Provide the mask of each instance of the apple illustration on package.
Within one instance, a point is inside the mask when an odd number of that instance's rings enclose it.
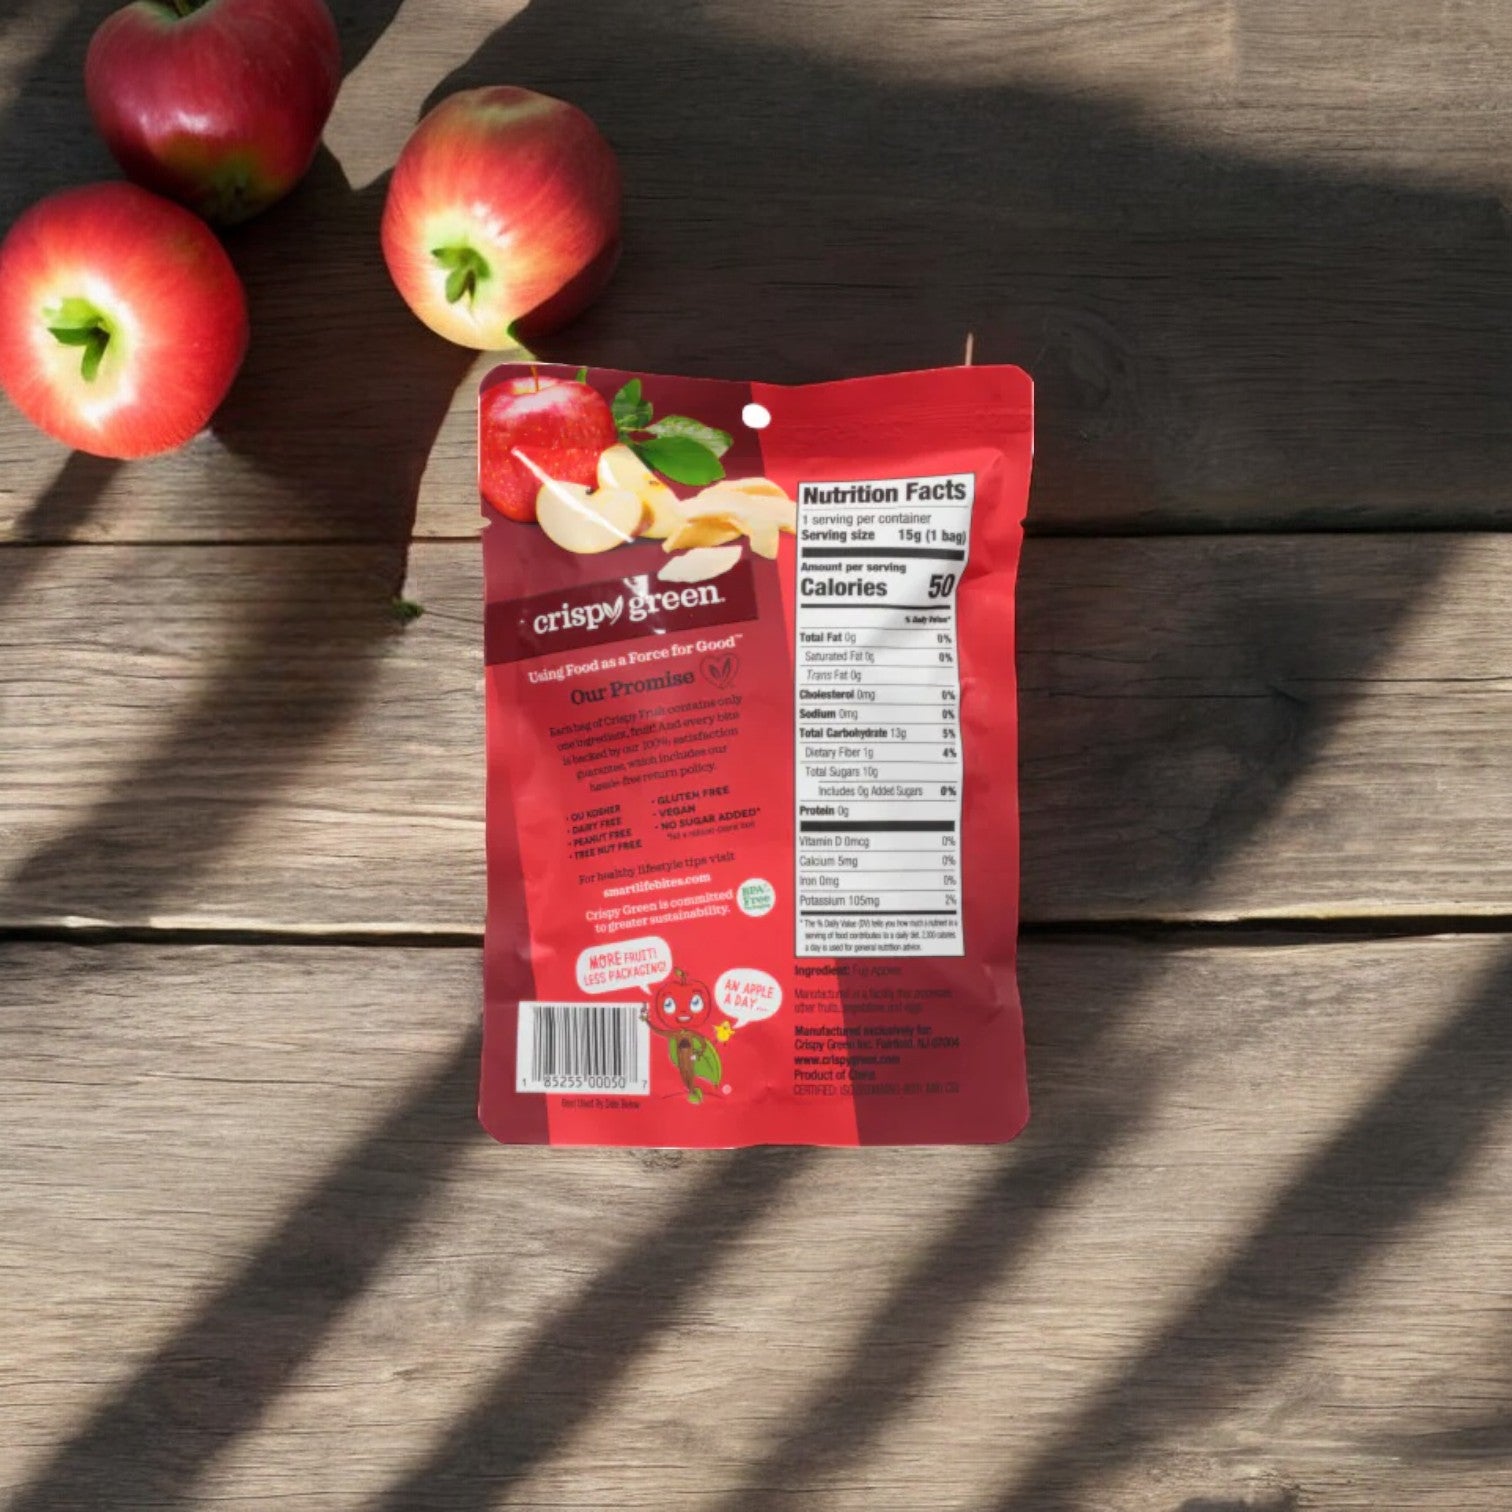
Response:
[[[439,103],[418,125],[394,167],[382,223],[382,249],[396,288],[414,313],[437,333],[461,345],[485,350],[509,347],[520,334],[528,336],[555,329],[585,308],[606,284],[619,255],[620,177],[614,154],[591,120],[574,105],[518,87],[501,86],[463,91]]]
[[[659,542],[667,559],[655,570],[658,582],[695,588],[731,571],[746,554],[776,562],[782,537],[796,532],[796,505],[781,485],[765,477],[727,477],[722,460],[733,444],[731,434],[687,414],[658,414],[640,379],[629,380],[608,398],[586,381],[586,369],[572,378],[542,373],[535,364],[518,364],[497,370],[485,383],[479,406],[479,489],[485,503],[513,522],[536,525],[560,549],[578,555],[595,555],[644,542]],[[685,497],[673,485],[699,490]]]
[[[225,252],[205,224],[181,206],[128,183],[105,183],[58,192],[23,213],[0,246],[0,385],[30,422],[72,448],[106,457],[135,458],[174,449],[204,427],[228,391],[245,353],[249,326],[243,288]]]
[[[600,455],[617,442],[617,431],[611,408],[595,389],[581,382],[530,373],[502,381],[488,390],[481,401],[480,424],[489,440],[480,455],[480,489],[485,499],[506,517],[526,524],[537,520],[537,499],[545,479],[586,486],[595,483]]]
[[[227,225],[247,219],[285,195],[308,171],[337,95],[342,73],[339,39],[326,0],[136,0],[103,21],[90,43],[85,66],[85,95],[97,129],[124,172],[136,182],[185,203],[210,220]]]

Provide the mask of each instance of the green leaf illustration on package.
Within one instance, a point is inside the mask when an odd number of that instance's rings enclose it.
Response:
[[[652,470],[675,482],[691,486],[704,486],[726,476],[720,459],[732,444],[730,434],[686,416],[670,415],[655,420],[653,404],[644,397],[642,382],[637,378],[625,384],[613,398],[611,409],[619,438]]]

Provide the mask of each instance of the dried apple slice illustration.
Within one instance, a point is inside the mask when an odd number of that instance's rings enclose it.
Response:
[[[780,527],[774,522],[747,518],[744,522],[754,553],[772,561],[778,558]]]
[[[779,486],[763,477],[737,480],[724,480],[710,486],[682,505],[683,512],[691,519],[706,514],[725,514],[751,524],[771,525],[780,531],[794,533],[796,528],[796,507]]]
[[[777,500],[787,503],[791,502],[785,490],[773,481],[764,477],[758,476],[741,479],[725,479],[711,485],[709,490],[732,490]]]
[[[742,553],[740,545],[701,547],[690,550],[668,561],[657,574],[658,579],[665,582],[693,584],[708,581],[730,570],[740,558]]]
[[[597,476],[600,487],[623,489],[637,496],[647,511],[640,535],[661,540],[672,534],[685,520],[680,503],[670,486],[656,475],[627,445],[620,443],[607,448],[600,454],[597,465]]]
[[[538,493],[536,507],[537,521],[544,533],[559,547],[578,554],[588,554],[606,551],[632,540],[643,522],[644,506],[635,494],[621,488],[604,488],[592,492],[584,485],[551,480],[545,483]]]
[[[745,532],[744,522],[732,515],[721,513],[706,513],[688,519],[664,541],[664,549],[669,552],[700,547],[716,547],[739,539]]]

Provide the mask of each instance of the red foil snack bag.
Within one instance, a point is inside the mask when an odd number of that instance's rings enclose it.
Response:
[[[481,1122],[500,1141],[686,1147],[956,1143],[1009,1140],[1028,1118],[1022,1028],[1015,974],[1018,896],[1015,592],[1032,452],[1032,384],[1016,367],[964,367],[794,387],[509,364],[486,377],[480,397],[480,482],[485,514],[488,900]]]

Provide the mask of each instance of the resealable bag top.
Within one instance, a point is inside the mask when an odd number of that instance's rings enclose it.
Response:
[[[838,1145],[1005,1141],[1028,1117],[1021,1016],[1015,977],[1019,849],[1014,595],[1032,455],[1032,384],[1017,367],[961,367],[796,387],[510,364],[487,375],[480,398],[480,486],[485,514],[488,900],[481,1121],[501,1141],[701,1147],[777,1142]]]

